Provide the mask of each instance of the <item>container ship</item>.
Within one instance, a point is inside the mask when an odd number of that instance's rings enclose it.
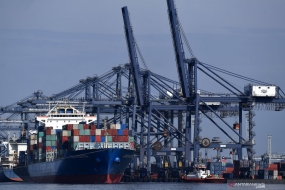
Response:
[[[90,184],[95,183],[119,183],[125,171],[134,155],[134,138],[130,136],[125,124],[110,124],[108,127],[106,123],[102,129],[98,129],[94,123],[96,120],[96,116],[87,115],[84,111],[80,111],[69,105],[58,105],[50,110],[45,116],[38,116],[36,120],[45,125],[33,133],[29,137],[25,159],[26,164],[20,167],[15,168],[14,171],[25,181],[31,181],[39,183],[65,183],[82,184],[86,183]]]

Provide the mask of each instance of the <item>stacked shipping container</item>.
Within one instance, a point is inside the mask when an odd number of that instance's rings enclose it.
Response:
[[[111,124],[109,129],[96,129],[96,125],[82,124],[68,124],[63,126],[62,130],[58,129],[54,129],[51,127],[46,127],[40,131],[36,134],[30,135],[28,155],[31,155],[29,162],[42,161],[52,161],[56,158],[59,158],[64,156],[66,150],[77,150],[92,149],[109,148],[113,148],[134,149],[134,138],[128,136],[129,132],[125,124]]]

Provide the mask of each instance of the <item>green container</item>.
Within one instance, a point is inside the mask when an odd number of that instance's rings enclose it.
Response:
[[[50,141],[51,139],[51,135],[46,135],[46,141]],[[47,144],[47,146],[48,146],[48,145]]]
[[[83,124],[78,124],[78,129],[84,129]]]
[[[106,136],[107,138],[107,142],[112,142],[112,136]]]
[[[90,135],[90,129],[85,129],[84,131],[84,135]]]
[[[84,136],[85,134],[85,130],[84,129],[80,129],[79,132],[79,136]]]
[[[45,145],[46,143],[46,146],[52,146],[51,143],[53,141],[48,140],[50,141],[46,141]]]
[[[55,141],[57,140],[57,135],[51,135],[50,134],[51,138],[50,140]],[[52,144],[52,146],[53,146],[53,145]]]
[[[129,135],[129,142],[134,142],[134,137],[130,137]]]
[[[57,141],[51,141],[51,146],[56,146],[57,145]]]
[[[68,131],[68,135],[70,138],[71,134],[71,131]]]
[[[44,136],[44,132],[39,132],[38,135],[39,137],[43,137]]]

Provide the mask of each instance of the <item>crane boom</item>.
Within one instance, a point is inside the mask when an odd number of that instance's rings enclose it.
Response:
[[[174,4],[173,0],[167,0],[168,12],[170,26],[172,34],[173,43],[175,54],[177,68],[178,72],[179,80],[184,98],[188,98],[190,95],[188,87],[188,77],[186,67],[184,62],[185,58],[182,42],[181,35],[179,29],[179,23],[177,17],[177,13]]]
[[[132,29],[131,26],[129,15],[129,13],[127,7],[123,7],[122,9],[122,13],[124,22],[125,33],[128,49],[129,56],[131,65],[131,70],[135,87],[136,95],[137,99],[137,103],[139,106],[143,105],[143,100],[141,90],[142,89],[141,86],[139,72],[139,66],[136,51],[136,47]]]

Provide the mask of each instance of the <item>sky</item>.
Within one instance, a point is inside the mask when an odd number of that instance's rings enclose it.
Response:
[[[154,72],[174,80],[178,81],[177,73],[167,12],[166,0],[146,0],[142,1],[126,0],[87,0],[77,1],[73,0],[27,1],[16,0],[2,1],[0,3],[0,83],[1,91],[0,106],[5,106],[24,98],[38,90],[42,90],[44,94],[48,96],[62,91],[77,84],[80,79],[95,75],[100,75],[110,70],[115,66],[129,62],[127,48],[125,40],[121,7],[128,6],[135,35],[141,51],[149,69]],[[205,63],[245,76],[280,86],[284,91],[285,45],[285,14],[284,10],[285,1],[281,0],[268,1],[264,0],[236,0],[232,1],[222,0],[213,1],[209,0],[176,0],[177,9],[182,26],[196,58]],[[267,135],[272,135],[272,152],[285,153],[284,122],[285,124],[284,112],[262,111],[256,111],[255,121],[256,143],[255,149],[258,155],[265,153],[267,149]],[[198,88],[213,92],[224,92],[221,88],[203,75],[199,75]],[[201,122],[203,136],[207,137],[219,136],[220,132],[209,127],[209,123]],[[229,79],[233,84],[242,89],[248,82]],[[233,123],[236,118],[232,118]]]

